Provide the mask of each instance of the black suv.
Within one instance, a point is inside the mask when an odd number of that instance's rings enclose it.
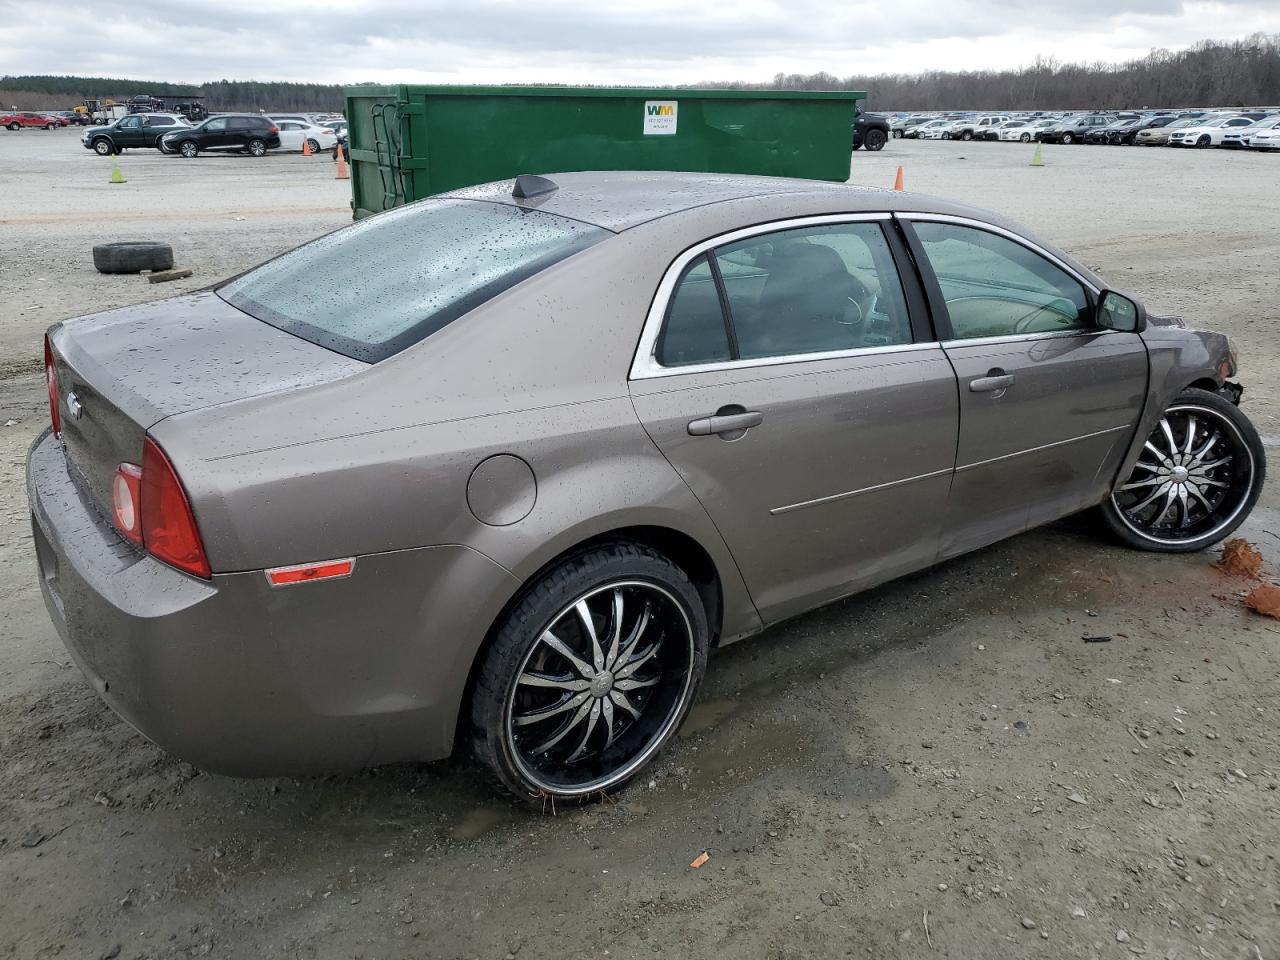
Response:
[[[224,115],[210,118],[197,126],[179,130],[161,137],[161,149],[167,153],[178,153],[191,159],[204,150],[217,150],[236,151],[262,157],[269,149],[280,147],[279,128],[267,117],[251,115]]]
[[[852,138],[852,149],[856,150],[861,146],[870,151],[878,151],[883,148],[890,136],[890,126],[887,120],[881,115],[864,113],[860,108],[855,107],[855,119]]]

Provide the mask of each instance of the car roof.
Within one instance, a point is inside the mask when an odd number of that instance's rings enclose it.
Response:
[[[593,171],[542,174],[557,185],[556,191],[520,201],[511,195],[515,180],[498,181],[443,193],[438,197],[493,201],[542,210],[620,232],[655,220],[733,201],[753,199],[758,212],[768,217],[785,217],[802,197],[806,208],[833,213],[853,213],[918,210],[991,219],[988,213],[946,201],[872,187],[822,181],[746,175],[647,171]]]

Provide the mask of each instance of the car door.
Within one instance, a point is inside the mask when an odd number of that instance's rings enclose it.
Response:
[[[763,618],[771,621],[928,564],[935,554],[954,457],[958,412],[954,372],[940,347],[928,333],[925,305],[912,275],[899,279],[906,252],[888,215],[809,218],[750,228],[696,245],[676,259],[660,285],[631,372],[630,388],[636,412],[653,440],[706,508],[729,546]]]
[[[204,126],[200,128],[199,139],[201,149],[224,149],[231,144],[231,134],[229,130],[230,118],[220,117],[208,121]]]
[[[123,118],[117,123],[113,131],[112,138],[117,147],[125,148],[136,147],[143,145],[141,132],[144,118],[140,115],[135,114]]]
[[[1147,387],[1148,358],[1140,335],[1100,329],[1093,320],[1098,292],[1060,260],[1013,233],[975,221],[921,214],[903,214],[910,241],[920,263],[944,350],[955,369],[959,385],[960,421],[955,473],[939,556],[953,556],[1094,504],[1106,497],[1137,425]]]
[[[279,128],[280,150],[300,150],[302,146],[303,132],[302,125],[295,121],[280,121],[275,124]]]

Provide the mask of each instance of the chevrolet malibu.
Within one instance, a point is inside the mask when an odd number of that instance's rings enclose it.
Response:
[[[79,667],[112,709],[162,747],[208,769],[241,775],[297,773],[439,758],[465,746],[519,798],[581,800],[621,787],[674,736],[698,691],[709,651],[820,605],[1078,511],[1093,509],[1109,532],[1137,550],[1191,552],[1222,540],[1257,501],[1266,466],[1258,434],[1237,407],[1236,360],[1225,337],[1148,317],[1141,303],[1058,250],[993,214],[927,197],[823,183],[696,174],[566,173],[467,188],[366,218],[206,291],[62,322],[51,327],[44,347],[52,424],[29,451],[28,483],[40,580],[49,613]]]

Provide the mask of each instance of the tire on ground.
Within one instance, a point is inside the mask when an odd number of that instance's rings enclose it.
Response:
[[[136,273],[146,270],[155,271],[172,269],[174,262],[172,249],[169,244],[150,241],[124,241],[94,245],[93,250],[94,265],[100,273]]]
[[[479,659],[475,684],[470,697],[471,745],[474,756],[486,767],[496,783],[524,803],[537,807],[549,799],[564,804],[584,804],[623,787],[649,765],[678,731],[694,701],[705,670],[710,632],[705,609],[696,589],[682,569],[664,555],[648,547],[626,541],[598,546],[567,558],[534,581],[497,625],[493,639]],[[668,731],[644,762],[609,784],[603,791],[574,795],[547,793],[528,780],[514,760],[505,735],[505,710],[512,684],[531,647],[565,604],[591,587],[619,577],[661,584],[683,608],[692,632],[693,648],[687,692]]]
[[[1252,486],[1232,522],[1200,537],[1179,542],[1155,541],[1136,532],[1121,518],[1120,511],[1112,497],[1093,509],[1094,515],[1113,538],[1128,547],[1149,552],[1170,553],[1184,553],[1202,550],[1226,539],[1246,520],[1260,497],[1266,474],[1266,455],[1265,448],[1256,428],[1246,415],[1234,404],[1220,394],[1197,388],[1188,388],[1175,397],[1171,406],[1183,403],[1198,404],[1217,412],[1230,421],[1251,453],[1253,463]]]

